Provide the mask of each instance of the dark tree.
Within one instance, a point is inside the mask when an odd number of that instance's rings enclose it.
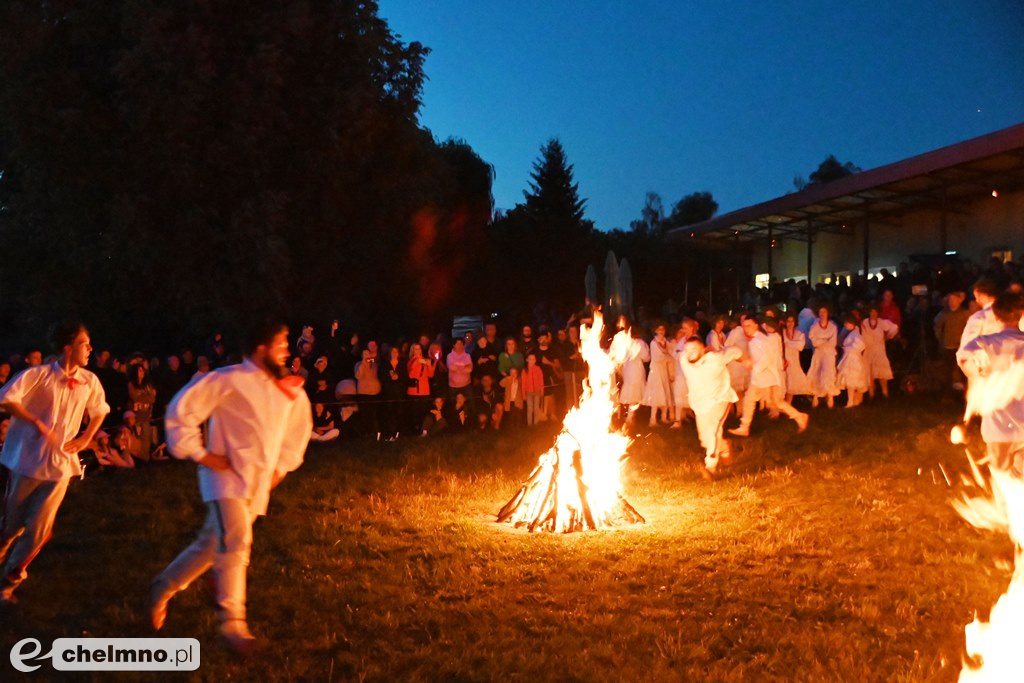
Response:
[[[573,166],[569,164],[564,149],[558,139],[552,138],[541,149],[541,157],[534,164],[529,190],[524,192],[526,213],[539,229],[548,233],[560,233],[564,235],[585,235],[592,227],[583,219],[586,200],[579,198],[578,187],[573,178]]]
[[[644,206],[641,210],[641,218],[630,222],[630,227],[633,232],[651,235],[661,232],[664,228],[665,217],[662,199],[658,193],[650,191],[646,193]]]
[[[667,221],[670,227],[678,227],[695,224],[712,218],[717,211],[718,205],[710,192],[695,192],[684,197],[676,203]]]
[[[809,175],[809,180],[805,180],[802,176],[795,176],[793,183],[795,188],[799,191],[811,186],[825,184],[861,171],[862,169],[850,162],[841,163],[835,156],[830,154],[826,159],[821,162],[816,170]]]
[[[490,220],[490,172],[463,142],[439,145],[417,122],[427,48],[400,40],[378,15],[376,2],[336,0],[222,2],[129,0],[95,2],[11,0],[0,7],[0,237],[6,249],[1,324],[7,338],[39,338],[46,321],[69,315],[84,316],[107,337],[127,344],[171,343],[237,325],[270,310],[297,319],[324,320],[339,314],[369,322],[377,315],[399,324],[417,317],[417,290],[429,288],[431,271],[408,269],[424,215],[436,215],[428,254],[441,243],[472,248]],[[431,305],[438,311],[453,302],[439,299]],[[467,240],[447,235],[456,228]]]

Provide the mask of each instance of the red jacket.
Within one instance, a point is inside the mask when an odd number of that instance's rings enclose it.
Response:
[[[544,380],[543,373],[539,365],[530,366],[528,365],[521,370],[520,378],[522,383],[524,394],[530,394],[543,393],[544,389]]]
[[[434,363],[429,361],[425,363],[421,362],[422,358],[413,358],[408,361],[407,367],[410,385],[407,391],[409,396],[429,397],[431,393],[430,386],[430,379],[434,373]]]

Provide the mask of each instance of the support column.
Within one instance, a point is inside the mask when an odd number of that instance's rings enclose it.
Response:
[[[773,243],[773,226],[769,224],[767,233],[768,239],[767,266],[769,285],[770,289],[773,279],[773,254],[774,250]]]
[[[941,200],[940,204],[941,208],[940,237],[940,251],[943,255],[948,250],[948,237],[947,232],[948,222],[947,197],[946,188],[943,186],[941,194]]]
[[[869,209],[866,207],[865,212],[863,230],[863,267],[865,280],[867,279],[869,270],[870,240],[870,220]]]
[[[807,279],[809,286],[813,287],[815,283],[814,283],[812,271],[813,259],[814,228],[812,223],[808,220],[807,237]]]
[[[742,301],[741,286],[741,277],[740,273],[742,269],[742,258],[740,246],[740,236],[738,230],[735,235],[735,246],[734,250],[735,254],[734,268],[735,284],[735,297],[736,307],[739,307]]]

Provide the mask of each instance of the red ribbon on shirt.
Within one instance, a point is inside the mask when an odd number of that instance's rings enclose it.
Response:
[[[304,384],[304,380],[299,376],[294,375],[275,380],[275,385],[291,400],[297,399],[301,393],[302,388]]]
[[[70,390],[72,390],[77,386],[86,384],[85,382],[77,379],[76,377],[67,377],[67,385]]]

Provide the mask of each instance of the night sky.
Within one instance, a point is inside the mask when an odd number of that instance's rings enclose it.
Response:
[[[497,170],[494,191],[497,208],[508,209],[520,201],[541,144],[554,135],[562,140],[587,203],[587,215],[600,229],[625,228],[638,217],[647,191],[660,192],[668,210],[680,197],[695,191],[712,191],[722,213],[790,192],[794,175],[807,176],[829,153],[867,169],[1024,121],[1024,10],[1019,1],[853,2],[684,2],[677,0],[441,0],[380,0],[380,13],[405,41],[417,40],[430,47],[421,122],[439,138],[462,137]]]

